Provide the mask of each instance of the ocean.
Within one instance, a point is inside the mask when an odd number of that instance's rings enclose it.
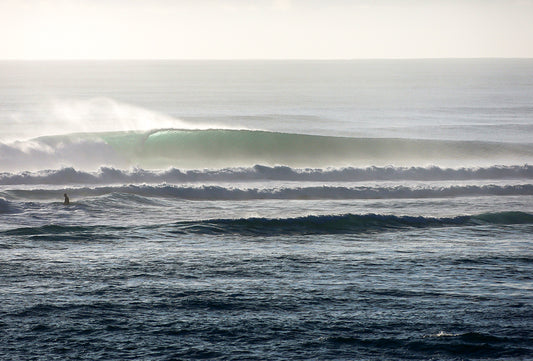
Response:
[[[533,360],[533,59],[435,59],[431,60],[278,61],[0,61],[0,359],[5,360],[463,360]],[[71,204],[62,204],[66,193]]]

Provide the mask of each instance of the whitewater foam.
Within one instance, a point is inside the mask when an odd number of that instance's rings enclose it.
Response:
[[[76,184],[173,183],[206,182],[284,181],[313,182],[345,182],[410,180],[415,181],[448,181],[533,179],[533,167],[528,165],[502,166],[467,168],[413,167],[405,167],[329,168],[325,169],[315,168],[294,168],[283,166],[272,167],[261,165],[251,167],[193,170],[183,170],[172,168],[163,171],[139,169],[122,170],[110,167],[101,167],[95,172],[82,171],[71,167],[54,170],[48,170],[33,172],[10,173],[6,172],[0,174],[0,185],[35,185],[39,184],[60,185]]]
[[[167,185],[136,185],[70,188],[55,188],[13,189],[4,191],[3,194],[16,198],[31,199],[55,199],[64,191],[77,198],[102,196],[113,194],[126,194],[134,196],[151,197],[164,197],[191,200],[230,200],[234,201],[245,200],[286,200],[355,199],[402,199],[411,198],[415,199],[430,198],[468,197],[491,196],[533,196],[533,185],[529,184],[509,185],[490,185],[468,185],[460,186],[456,185],[435,187],[436,186],[367,186],[357,187],[327,186],[289,187],[285,186],[274,188],[242,188],[206,185],[196,187]]]

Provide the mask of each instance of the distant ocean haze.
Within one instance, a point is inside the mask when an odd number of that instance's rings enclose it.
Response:
[[[18,139],[77,132],[114,131],[144,129],[177,128],[181,129],[230,128],[322,135],[518,142],[530,142],[532,131],[530,120],[533,112],[531,105],[533,62],[527,59],[450,60],[279,61],[104,61],[28,62],[0,61],[0,94],[4,100],[0,106],[2,138]]]

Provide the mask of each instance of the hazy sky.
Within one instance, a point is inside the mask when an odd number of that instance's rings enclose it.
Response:
[[[138,59],[170,58],[187,59],[296,58],[333,59],[348,58],[490,57],[533,57],[533,0],[80,0],[0,0],[0,58],[7,59]]]

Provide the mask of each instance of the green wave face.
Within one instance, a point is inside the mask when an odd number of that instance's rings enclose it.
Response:
[[[43,137],[38,139],[50,145],[80,140],[99,141],[112,148],[127,164],[147,168],[177,167],[182,168],[201,168],[264,165],[286,165],[294,167],[361,166],[408,165],[428,165],[458,161],[463,165],[465,160],[469,160],[473,163],[525,163],[533,161],[533,145],[483,142],[422,140],[379,138],[354,138],[308,135],[246,130],[188,130],[168,129],[145,132],[135,132],[88,133],[53,137]]]

